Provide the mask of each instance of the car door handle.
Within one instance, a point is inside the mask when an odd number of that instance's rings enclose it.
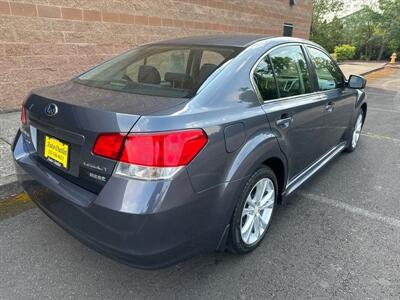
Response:
[[[292,122],[293,121],[293,117],[284,117],[286,118],[282,118],[276,121],[275,124],[280,128],[288,128]]]
[[[332,112],[334,110],[335,104],[334,102],[327,102],[329,103],[325,106],[325,110],[329,112]]]

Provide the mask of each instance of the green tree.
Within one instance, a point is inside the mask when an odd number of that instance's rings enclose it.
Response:
[[[377,59],[388,58],[393,51],[400,52],[400,0],[379,0],[379,10],[375,11],[366,5],[360,10],[348,16],[341,18],[334,17],[331,21],[326,18],[328,14],[333,14],[340,10],[343,6],[342,0],[313,0],[314,5],[312,19],[310,39],[320,44],[331,53],[337,45],[348,44],[356,47],[356,57],[362,59]]]
[[[350,15],[343,18],[342,20],[344,28],[343,32],[344,36],[344,43],[352,45],[357,48],[358,55],[361,59],[363,57],[368,60],[376,57],[379,47],[382,43],[381,38],[378,33],[379,31],[379,14],[375,12],[369,7],[364,7],[364,8]]]
[[[380,33],[382,37],[382,47],[383,47],[391,52],[400,50],[400,0],[379,0],[379,6],[380,10],[379,19],[379,24]]]
[[[336,13],[342,8],[343,4],[343,0],[313,0],[313,10],[311,26],[310,35],[310,40],[311,40],[321,45],[328,51],[333,52],[335,46],[342,41],[342,32],[343,26],[341,20],[335,16],[331,21],[326,20],[329,13]]]

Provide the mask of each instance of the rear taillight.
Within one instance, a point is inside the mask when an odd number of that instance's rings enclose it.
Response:
[[[26,125],[27,123],[27,114],[26,107],[23,105],[22,104],[21,111],[21,121],[22,125]]]
[[[96,155],[105,157],[111,159],[115,160],[118,159],[119,154],[125,138],[127,134],[117,133],[104,133],[99,135],[97,139],[93,148],[93,153]]]
[[[156,167],[174,167],[187,165],[197,154],[207,142],[207,137],[202,130],[197,129],[195,130],[187,130],[145,134],[129,134],[127,137],[119,160],[125,163]]]
[[[116,174],[129,177],[145,179],[163,179],[172,177],[175,174],[184,166],[190,163],[205,145],[208,139],[203,130],[199,129],[191,129],[189,130],[145,133],[131,133],[127,135],[118,133],[110,134],[101,134],[98,138],[93,149],[93,153],[98,155],[119,161],[115,171]]]

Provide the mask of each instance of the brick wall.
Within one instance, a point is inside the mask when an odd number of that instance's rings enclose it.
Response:
[[[19,108],[21,102],[32,88],[56,83],[64,80],[111,56],[135,45],[157,40],[190,35],[234,33],[253,33],[269,35],[282,35],[283,22],[292,23],[294,27],[293,36],[308,38],[312,7],[311,0],[299,0],[297,5],[290,7],[289,0],[173,0],[62,0],[26,0],[24,1],[0,1],[0,112]]]

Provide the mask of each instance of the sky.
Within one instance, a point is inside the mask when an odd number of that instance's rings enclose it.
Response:
[[[357,0],[344,0],[343,2],[343,6],[341,10],[334,14],[329,14],[327,15],[327,19],[332,19],[335,15],[341,18],[345,16],[349,15],[363,8],[364,5],[370,6],[373,9],[378,9],[378,0],[363,0],[365,1]]]

